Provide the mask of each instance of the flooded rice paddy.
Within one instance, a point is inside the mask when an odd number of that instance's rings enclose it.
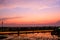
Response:
[[[9,38],[1,39],[0,40],[58,40],[58,37],[54,35],[50,35],[52,34],[48,32],[46,33],[36,33],[24,34],[19,34],[19,36],[16,34],[7,35],[8,37]]]

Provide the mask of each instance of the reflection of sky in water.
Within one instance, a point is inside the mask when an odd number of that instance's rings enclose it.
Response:
[[[26,37],[46,37],[49,38],[47,37],[52,38],[52,35],[49,33],[35,33],[33,34],[22,34],[19,36]],[[56,37],[56,36],[55,35],[55,37]]]
[[[32,33],[30,34],[20,34],[19,38],[17,35],[17,34],[12,35],[8,35],[8,38],[6,38],[6,40],[9,39],[14,40],[22,40],[26,39],[27,40],[28,39],[33,40],[40,39],[41,40],[45,39],[48,40],[46,39],[52,40],[50,39],[57,40],[58,37],[57,36],[53,36],[49,33],[33,33],[35,34]]]

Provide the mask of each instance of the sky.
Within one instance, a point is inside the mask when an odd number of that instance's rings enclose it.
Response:
[[[4,19],[4,24],[50,24],[55,23],[59,21],[60,21],[60,0],[0,0],[0,25],[1,23],[1,19],[4,18],[2,19],[8,18],[10,18],[5,20]],[[15,17],[16,17],[16,18],[15,19]],[[11,20],[11,18],[12,18],[12,19]],[[59,23],[59,25],[60,25],[60,24]]]

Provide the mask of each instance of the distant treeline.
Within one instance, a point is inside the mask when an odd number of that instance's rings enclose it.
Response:
[[[24,31],[35,30],[54,30],[58,28],[59,27],[55,27],[51,26],[53,27],[0,27],[0,31]]]

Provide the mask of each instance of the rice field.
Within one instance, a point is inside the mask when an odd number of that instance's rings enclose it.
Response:
[[[58,40],[58,37],[54,35],[50,35],[52,34],[48,32],[46,33],[36,33],[24,34],[19,34],[19,36],[17,36],[17,34],[8,35],[7,34],[8,38],[2,39],[0,40]]]

